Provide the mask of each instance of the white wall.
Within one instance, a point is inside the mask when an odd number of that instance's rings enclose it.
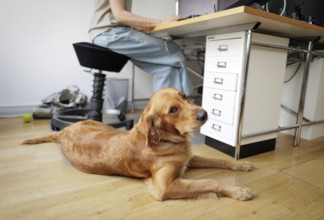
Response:
[[[72,47],[72,43],[82,41],[90,41],[87,32],[92,14],[97,0],[88,0],[84,1],[76,0],[58,0],[54,1],[44,0],[27,0],[23,1],[13,0],[0,0],[0,58],[0,116],[28,111],[32,111],[33,107],[39,105],[44,98],[51,94],[62,90],[70,85],[76,85],[80,87],[81,91],[90,96],[92,88],[92,76],[83,72],[78,63],[76,56]],[[161,0],[157,1],[145,0],[134,0],[134,8],[136,12],[159,19],[163,18],[174,12],[174,0]],[[151,78],[149,74],[143,73],[137,69],[136,74],[135,98],[145,98],[150,96],[152,91]],[[122,77],[129,77],[131,72],[131,65],[127,65],[120,75]],[[118,74],[108,74],[108,76],[114,76]]]

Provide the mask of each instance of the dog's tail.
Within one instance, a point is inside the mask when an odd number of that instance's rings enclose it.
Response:
[[[48,142],[57,142],[58,140],[58,134],[60,133],[54,133],[46,136],[30,139],[28,139],[22,142],[22,144],[36,144]]]

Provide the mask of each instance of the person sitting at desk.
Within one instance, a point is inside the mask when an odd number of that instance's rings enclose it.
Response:
[[[162,88],[172,87],[177,89],[188,95],[192,92],[192,85],[187,70],[184,56],[179,46],[172,41],[167,41],[147,34],[142,31],[154,28],[158,25],[174,22],[181,18],[178,16],[171,16],[161,21],[140,16],[131,12],[132,0],[100,0],[99,4],[93,16],[89,32],[92,42],[97,45],[108,48],[114,52],[128,56],[134,64],[146,72],[154,74],[153,81],[153,90],[156,91]]]

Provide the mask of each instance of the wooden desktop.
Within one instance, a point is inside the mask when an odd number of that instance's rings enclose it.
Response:
[[[174,37],[182,37],[201,36],[206,35],[206,31],[212,34],[216,32],[220,29],[224,29],[224,31],[232,27],[244,26],[248,24],[254,24],[258,23],[260,25],[256,28],[256,32],[291,38],[310,37],[324,37],[324,28],[316,25],[309,24],[305,22],[297,20],[271,13],[245,6],[239,7],[197,17],[172,23],[160,25],[155,28],[148,31],[148,33],[154,34],[168,34]]]

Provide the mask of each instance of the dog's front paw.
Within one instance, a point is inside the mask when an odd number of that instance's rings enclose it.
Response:
[[[246,188],[236,187],[238,188],[234,190],[232,195],[231,197],[238,200],[245,201],[250,200],[254,198],[255,194],[252,189],[248,188]]]
[[[254,167],[253,163],[248,161],[241,162],[242,164],[242,171],[250,171],[254,169]]]
[[[247,161],[243,161],[241,162],[235,162],[235,164],[233,168],[233,170],[244,171],[250,171],[254,169],[254,167],[253,163]]]

